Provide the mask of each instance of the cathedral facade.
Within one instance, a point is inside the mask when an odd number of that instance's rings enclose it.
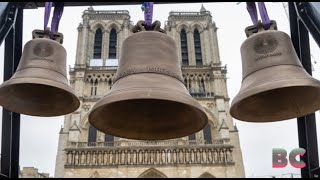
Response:
[[[78,110],[65,116],[64,125],[60,132],[58,150],[56,158],[55,177],[128,177],[132,178],[143,177],[186,177],[190,178],[205,177],[245,177],[241,150],[239,140],[238,131],[229,112],[229,100],[226,82],[226,76],[227,70],[220,60],[217,35],[217,28],[212,18],[211,13],[202,6],[201,10],[197,12],[170,12],[164,28],[167,34],[175,40],[178,47],[182,73],[185,85],[191,96],[203,106],[209,119],[207,126],[202,130],[186,137],[175,139],[156,141],[146,141],[125,139],[100,132],[88,123],[88,113],[95,103],[102,98],[111,88],[116,71],[122,44],[125,39],[132,34],[133,25],[128,11],[124,10],[108,11],[96,11],[91,7],[82,14],[83,22],[79,24],[75,67],[69,69],[70,83],[82,103]]]

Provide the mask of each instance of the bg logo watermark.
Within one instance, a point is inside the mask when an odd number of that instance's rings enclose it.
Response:
[[[272,151],[272,167],[275,168],[283,168],[287,166],[288,162],[287,156],[287,152],[285,149],[279,148],[273,148]],[[292,166],[296,168],[303,168],[307,165],[301,159],[300,161],[296,160],[297,155],[298,156],[302,156],[305,154],[306,150],[302,148],[294,148],[289,154],[289,161],[291,165]]]

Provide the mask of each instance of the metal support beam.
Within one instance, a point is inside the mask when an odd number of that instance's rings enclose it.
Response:
[[[320,48],[320,2],[295,2],[295,7],[297,14],[298,17],[302,22],[307,29],[311,34],[315,41],[318,45]]]
[[[306,163],[306,167],[301,169],[301,178],[310,178],[314,177],[312,170],[319,167],[319,162],[317,142],[317,134],[316,129],[315,114],[313,113],[306,116],[297,118],[298,127],[299,145],[300,148],[304,148],[306,150],[306,154],[300,158]],[[298,56],[301,61],[303,66],[310,75],[312,75],[311,61],[310,50],[309,35],[308,31],[305,26],[302,22],[300,18],[298,18],[294,2],[289,2],[289,11],[290,21],[291,37],[293,44]]]
[[[1,153],[1,174],[11,178],[18,178],[19,174],[19,162],[20,128],[20,114],[16,113],[3,109],[2,120],[2,130]],[[4,81],[9,80],[14,73],[19,63],[22,51],[22,40],[23,32],[22,34],[23,22],[23,7],[18,7],[16,22],[9,32],[5,40],[4,68]]]
[[[14,25],[17,13],[17,7],[18,3],[14,2],[7,3],[1,2],[0,5],[0,10],[1,8],[0,15],[0,46],[13,26]]]

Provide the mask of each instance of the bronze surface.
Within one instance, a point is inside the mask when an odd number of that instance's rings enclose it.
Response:
[[[11,111],[23,114],[37,116],[58,116],[70,113],[76,110],[80,105],[80,101],[75,95],[73,90],[68,83],[66,72],[66,51],[62,45],[58,41],[62,41],[59,38],[57,41],[46,38],[36,38],[26,43],[24,47],[20,62],[14,75],[0,86],[0,105]]]
[[[242,68],[243,72],[241,89],[232,102],[230,110],[230,114],[235,118],[239,120],[251,122],[270,122],[290,119],[303,116],[314,112],[320,109],[320,81],[313,78],[306,72],[297,56],[290,38],[286,33],[275,30],[267,30],[252,35],[244,41],[241,47]]]
[[[106,133],[116,136],[130,139],[151,140],[159,140],[183,137],[199,131],[207,124],[208,118],[200,104],[190,96],[184,84],[181,82],[182,74],[178,56],[177,46],[172,38],[161,32],[149,31],[141,31],[130,36],[124,41],[117,71],[116,80],[108,94],[94,105],[89,115],[89,123],[100,131]]]

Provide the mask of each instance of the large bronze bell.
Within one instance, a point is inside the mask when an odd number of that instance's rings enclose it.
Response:
[[[320,82],[309,75],[303,67],[296,53],[290,38],[286,33],[276,30],[276,24],[274,20],[270,30],[264,30],[260,21],[256,27],[251,26],[245,29],[248,37],[241,46],[241,52],[243,75],[242,85],[240,91],[233,100],[230,110],[230,114],[235,118],[243,121],[254,122],[268,122],[284,120],[303,116],[314,112],[320,109]]]
[[[174,40],[167,35],[158,31],[134,31],[135,33],[124,40],[122,47],[122,53],[119,60],[119,64],[113,86],[106,96],[96,103],[89,115],[89,120],[90,124],[100,131],[106,133],[116,136],[130,139],[149,140],[161,140],[181,137],[189,135],[199,131],[207,124],[208,118],[202,106],[195,100],[191,97],[183,83],[181,68],[179,63],[177,46]]]
[[[56,116],[68,114],[76,110],[80,105],[80,101],[75,95],[73,89],[69,86],[66,73],[66,49],[61,45],[63,37],[62,33],[55,33],[56,40],[49,39],[48,30],[46,32],[39,30],[33,30],[33,39],[26,43],[24,47],[20,62],[14,75],[9,80],[4,82],[0,87],[0,105],[11,111],[28,115],[39,116]]]

